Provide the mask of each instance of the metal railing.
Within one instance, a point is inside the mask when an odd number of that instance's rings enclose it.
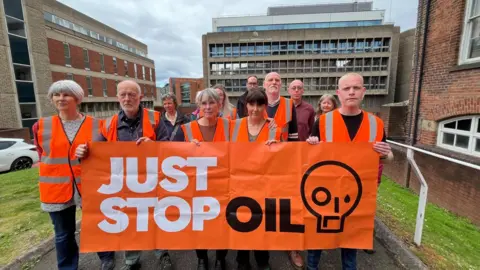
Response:
[[[407,149],[407,159],[412,168],[420,183],[419,201],[417,213],[415,234],[414,237],[414,242],[417,246],[421,246],[421,242],[424,224],[425,212],[427,201],[428,185],[424,177],[414,159],[414,153],[415,151],[441,159],[445,160],[461,165],[478,170],[480,171],[480,166],[456,159],[452,158],[425,150],[412,146],[403,144],[389,140],[387,140],[388,143],[402,147]]]

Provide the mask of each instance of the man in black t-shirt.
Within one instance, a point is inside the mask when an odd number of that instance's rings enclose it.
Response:
[[[367,113],[361,109],[361,103],[364,97],[366,90],[362,76],[356,73],[348,73],[340,78],[338,85],[337,94],[341,104],[340,108],[327,114],[316,121],[312,130],[311,137],[306,140],[311,144],[317,144],[321,141],[329,142],[342,141],[372,141],[375,137],[373,149],[380,154],[381,162],[386,163],[393,159],[393,155],[390,146],[386,141],[385,130],[381,131],[383,135],[379,136],[380,130],[384,123],[377,117]],[[343,269],[357,269],[356,260],[357,250],[353,249],[341,248]],[[310,250],[307,255],[308,269],[317,269],[320,260],[321,250]],[[345,127],[348,134],[349,140],[345,136]],[[377,125],[375,128],[370,125]]]

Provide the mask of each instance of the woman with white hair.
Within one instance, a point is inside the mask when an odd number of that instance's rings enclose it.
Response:
[[[184,141],[194,143],[198,145],[202,142],[222,142],[230,140],[229,123],[228,119],[219,117],[219,111],[221,103],[218,93],[213,88],[208,88],[201,91],[196,100],[198,108],[204,117],[195,120],[181,126],[181,131],[184,139],[175,139],[175,141]],[[207,250],[196,250],[197,257],[198,261],[197,270],[205,270],[209,269],[208,257]],[[226,270],[226,264],[225,260],[228,250],[216,250],[216,258],[215,269]]]
[[[49,213],[54,228],[57,263],[58,269],[78,269],[79,251],[75,237],[76,225],[76,206],[81,207],[81,173],[80,162],[75,153],[77,146],[91,141],[93,136],[98,136],[102,121],[80,113],[78,107],[84,96],[84,91],[76,82],[69,80],[62,80],[53,83],[49,88],[47,96],[56,109],[57,114],[49,117],[40,118],[33,128],[34,140],[40,157],[39,170],[39,184],[41,207],[44,211]],[[102,263],[102,269],[113,269],[113,258],[110,253],[98,253]]]

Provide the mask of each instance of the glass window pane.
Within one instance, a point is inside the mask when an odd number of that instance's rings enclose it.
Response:
[[[19,101],[20,103],[27,102],[35,102],[35,96],[33,84],[32,82],[19,82],[17,81],[16,83]]]
[[[39,120],[35,119],[31,119],[29,120],[22,120],[22,126],[25,127],[29,128],[30,130],[31,135],[32,135],[32,131],[31,129],[34,124]]]
[[[7,18],[7,23],[8,31],[9,33],[21,36],[26,37],[25,31],[25,27],[24,22],[19,20],[8,17]]]
[[[37,104],[20,104],[21,114],[22,119],[35,118],[37,118],[36,105]]]
[[[475,151],[480,153],[480,139],[476,139],[476,142]]]
[[[23,13],[22,9],[21,0],[5,0],[3,1],[5,12],[5,14],[22,20],[24,19],[23,17]]]
[[[457,129],[460,130],[466,131],[470,131],[471,129],[471,125],[472,119],[466,119],[458,121]]]
[[[13,63],[25,64],[28,65],[30,64],[29,59],[28,47],[26,39],[10,35],[9,35],[11,54]]]
[[[480,133],[480,117],[477,121],[477,133]]]
[[[468,149],[469,143],[469,138],[468,136],[456,135],[456,141],[455,146],[460,147],[466,149]]]
[[[454,144],[454,140],[455,136],[452,134],[448,133],[444,133],[443,136],[443,140],[442,142],[443,144],[452,145]]]
[[[31,71],[30,67],[18,65],[15,65],[14,63],[13,68],[14,66],[15,78],[16,80],[31,81],[32,79],[31,75]]]
[[[447,128],[455,129],[456,127],[456,121],[454,121],[444,124],[444,127]]]
[[[472,17],[476,16],[480,14],[480,1],[478,0],[474,0],[473,3],[472,9],[471,16]]]
[[[473,20],[472,21],[472,30],[470,44],[471,48],[470,46],[469,58],[471,58],[480,57],[480,17]]]

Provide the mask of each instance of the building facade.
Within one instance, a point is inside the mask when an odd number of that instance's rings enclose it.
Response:
[[[417,27],[415,35],[414,63],[411,78],[407,120],[408,126],[407,141],[419,148],[474,164],[480,165],[480,83],[480,46],[478,17],[480,13],[480,0],[442,0],[438,1],[419,0]],[[415,159],[429,186],[428,193],[428,200],[457,214],[468,218],[480,226],[480,213],[477,208],[480,203],[480,171],[421,153],[415,153]],[[418,192],[419,188],[418,180],[407,164],[405,153],[402,149],[395,148],[395,163],[385,167],[385,173],[396,181],[409,187]]]
[[[0,128],[30,127],[41,117],[54,114],[54,110],[47,98],[48,89],[52,82],[64,79],[72,79],[81,85],[85,92],[85,98],[79,109],[84,113],[102,118],[108,117],[118,111],[119,107],[116,97],[116,86],[121,80],[132,79],[139,83],[144,94],[143,105],[153,108],[153,103],[156,95],[154,62],[147,57],[148,49],[146,45],[69,7],[54,0],[33,1],[11,0],[3,0],[0,4],[0,30],[2,34],[0,38],[0,67],[1,74],[0,81],[3,86],[0,92],[1,115]]]
[[[282,95],[288,95],[287,90],[288,84],[296,78],[304,82],[305,90],[304,99],[314,105],[323,94],[335,94],[338,79],[347,72],[358,72],[364,76],[367,90],[364,106],[367,110],[379,112],[382,105],[394,101],[399,44],[399,27],[383,23],[383,11],[372,11],[371,4],[363,5],[355,9],[355,4],[316,5],[307,9],[296,7],[279,7],[268,11],[273,14],[281,13],[281,15],[217,18],[213,19],[213,32],[203,35],[203,65],[205,84],[210,85],[220,83],[225,85],[233,100],[245,91],[246,78],[250,75],[258,75],[260,85],[267,73],[275,71],[282,75]],[[357,11],[345,12],[345,8],[352,8]],[[305,10],[311,10],[307,14]]]
[[[169,82],[166,86],[168,85],[169,89],[169,93],[173,93],[177,98],[177,102],[180,107],[196,107],[195,101],[196,93],[201,90],[205,89],[204,78],[175,78],[171,77],[173,78],[169,78]]]

